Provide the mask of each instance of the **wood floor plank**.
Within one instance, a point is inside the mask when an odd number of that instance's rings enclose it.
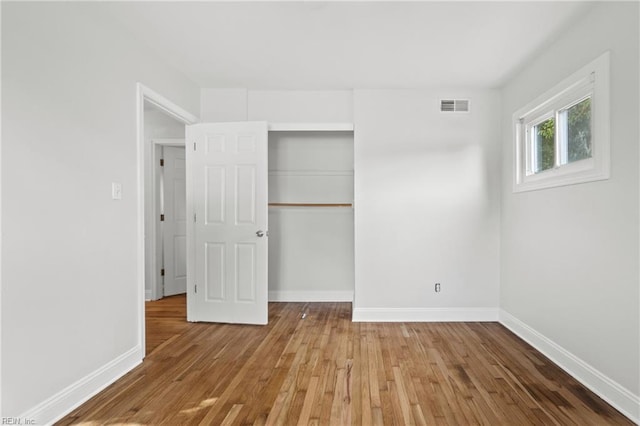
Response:
[[[121,379],[59,421],[58,425],[136,424],[141,425],[391,425],[408,424],[433,425],[632,425],[630,421],[498,323],[352,323],[351,305],[346,303],[272,303],[269,307],[269,324],[265,326],[186,323],[184,295],[147,303],[147,356],[143,363]]]

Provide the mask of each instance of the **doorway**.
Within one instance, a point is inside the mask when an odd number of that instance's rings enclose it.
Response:
[[[164,230],[161,219],[163,213],[165,192],[160,192],[164,183],[164,176],[160,167],[160,161],[163,157],[165,148],[181,147],[184,152],[184,142],[185,126],[198,122],[196,117],[154,91],[138,83],[137,88],[137,136],[138,158],[138,231],[139,301],[138,339],[143,357],[146,346],[145,330],[146,326],[145,301],[158,299],[164,295],[166,290],[161,287],[167,270],[163,266],[165,245]],[[174,206],[172,212],[177,222],[186,219],[179,209]],[[171,232],[173,242],[181,237],[180,229]],[[174,267],[173,276],[180,277],[182,271]],[[181,254],[178,249],[177,255],[171,255],[179,258]]]
[[[174,281],[186,283],[186,257],[184,253],[186,246],[184,227],[185,217],[185,182],[184,143],[185,125],[148,102],[144,102],[144,125],[145,155],[147,167],[145,178],[145,300],[157,300],[168,294],[176,294],[180,292]],[[184,265],[180,268],[179,263],[180,254],[184,255]]]

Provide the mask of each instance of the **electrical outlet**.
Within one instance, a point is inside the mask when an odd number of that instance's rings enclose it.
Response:
[[[441,290],[441,284],[439,283],[435,283],[434,289],[436,293],[439,293]]]

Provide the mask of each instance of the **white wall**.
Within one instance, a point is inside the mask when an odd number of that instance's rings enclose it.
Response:
[[[247,107],[247,89],[206,88],[201,90],[201,112],[200,117],[202,122],[227,122],[246,121],[248,112]]]
[[[248,111],[247,116],[249,121],[260,120],[272,122],[353,122],[353,92],[348,90],[300,91],[293,90],[289,91],[265,90],[248,90]]]
[[[638,187],[639,183],[638,121],[639,113],[638,2],[598,4],[591,12],[523,68],[503,89],[503,170],[501,298],[502,321],[534,343],[597,392],[638,421],[638,398],[640,394],[639,241]],[[513,158],[512,113],[607,50],[611,50],[611,179],[603,181],[514,194],[511,187]]]
[[[288,122],[353,122],[353,92],[349,90],[332,90],[316,91],[294,90],[259,90],[207,88],[201,90],[201,122],[265,121],[279,123]]]
[[[28,415],[43,424],[60,415],[94,391],[143,359],[138,324],[142,298],[138,267],[136,101],[136,81],[145,84],[195,114],[199,107],[199,90],[193,83],[169,68],[103,18],[90,13],[91,5],[78,3],[2,3],[2,201],[3,237],[2,280],[2,416]],[[111,200],[111,182],[122,183],[122,201]]]
[[[154,293],[152,288],[154,283],[161,279],[160,273],[161,263],[160,264],[162,245],[161,230],[156,216],[160,210],[159,197],[153,194],[159,190],[159,186],[155,183],[159,181],[159,170],[156,159],[162,158],[162,148],[153,143],[153,139],[164,138],[170,138],[185,139],[185,125],[156,108],[150,106],[145,106],[144,117],[144,125],[145,161],[148,166],[145,170],[145,255],[145,300],[157,299],[161,296]],[[155,226],[155,234],[152,232]],[[155,251],[156,257],[152,256]],[[155,201],[155,210],[153,207]]]
[[[354,99],[355,127],[355,300],[354,320],[497,320],[499,277],[500,113],[499,92],[491,90],[459,90],[356,90]],[[439,112],[439,98],[471,98],[471,112],[467,114],[448,114]],[[441,282],[442,291],[435,294],[434,285]]]

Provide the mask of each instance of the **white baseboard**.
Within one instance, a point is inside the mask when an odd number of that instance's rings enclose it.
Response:
[[[353,302],[354,291],[269,291],[268,296],[270,302]]]
[[[477,322],[498,321],[498,308],[354,308],[352,320],[355,322]]]
[[[504,310],[500,310],[499,322],[539,351],[577,380],[637,424],[640,423],[640,396],[634,394],[587,363]]]
[[[149,289],[145,289],[145,301],[149,301],[153,300],[152,293],[153,292]]]
[[[19,418],[34,420],[37,425],[49,425],[59,420],[73,410],[124,375],[142,362],[142,356],[143,352],[140,346],[136,346],[120,356],[86,376],[19,416]]]

